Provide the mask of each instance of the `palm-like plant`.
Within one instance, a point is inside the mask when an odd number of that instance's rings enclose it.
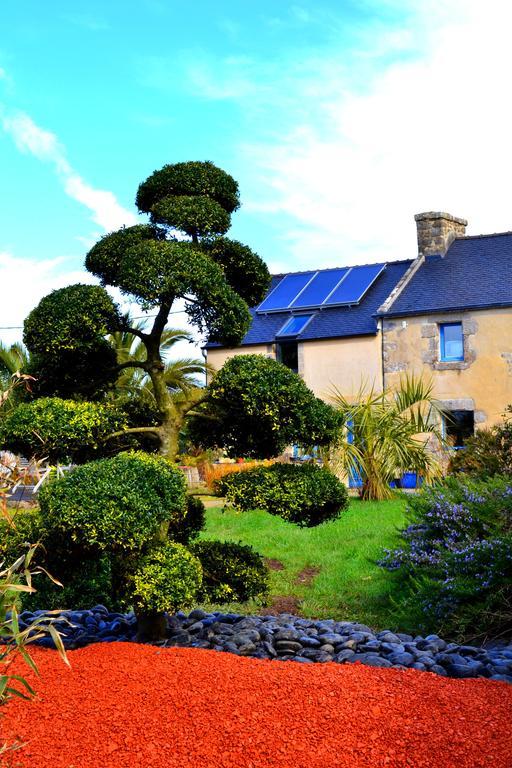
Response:
[[[0,389],[4,392],[8,387],[12,377],[15,373],[24,371],[28,364],[28,353],[25,347],[20,343],[16,343],[8,346],[0,342]]]
[[[10,346],[7,346],[0,342],[0,414],[5,415],[7,411],[13,408],[19,400],[19,385],[23,384],[24,388],[30,390],[30,382],[34,380],[29,376],[24,374],[28,367],[29,357],[27,350],[21,343],[16,343]]]
[[[377,392],[373,386],[368,391],[363,384],[352,402],[336,389],[331,399],[344,417],[345,429],[337,444],[332,446],[329,459],[333,469],[346,477],[360,476],[362,480],[361,497],[365,499],[381,500],[392,497],[390,482],[400,477],[406,471],[414,471],[428,482],[441,475],[441,466],[428,444],[433,435],[441,444],[440,421],[443,410],[433,396],[433,384],[411,375],[404,375],[396,391]]]
[[[165,365],[164,376],[167,387],[171,392],[183,394],[200,387],[200,377],[204,375],[208,368],[207,364],[203,360],[191,358],[183,358],[168,361]],[[127,396],[136,396],[146,400],[154,401],[150,376],[141,368],[125,368],[121,370],[115,388],[115,394]],[[146,348],[138,336],[129,331],[119,331],[108,335],[108,339],[116,351],[118,363],[122,364],[129,360],[145,361],[146,355]],[[186,331],[178,329],[166,329],[163,333],[160,349],[162,356],[166,357],[178,341],[193,341],[192,336]],[[138,331],[143,331],[144,323],[135,323],[128,318],[126,323]]]

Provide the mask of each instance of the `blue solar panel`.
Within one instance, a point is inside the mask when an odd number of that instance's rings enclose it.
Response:
[[[384,268],[384,264],[374,264],[358,267],[353,267],[346,276],[343,281],[328,298],[323,306],[329,306],[343,304],[354,304],[358,303],[369,288],[373,282]]]
[[[258,311],[274,311],[288,308],[299,292],[304,288],[316,272],[308,272],[306,273],[299,273],[286,275],[262,303],[258,308]]]
[[[277,336],[295,336],[300,334],[311,318],[313,314],[308,314],[306,315],[295,315],[290,318],[276,335]]]
[[[307,307],[315,307],[321,305],[341,280],[347,272],[349,268],[337,269],[326,270],[319,272],[294,301],[291,305],[292,308]]]

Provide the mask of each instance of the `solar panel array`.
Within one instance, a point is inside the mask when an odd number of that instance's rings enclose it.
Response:
[[[371,265],[342,268],[291,274],[285,276],[258,307],[257,311],[261,313],[300,309],[300,310],[358,304],[385,267],[385,264],[371,264]]]

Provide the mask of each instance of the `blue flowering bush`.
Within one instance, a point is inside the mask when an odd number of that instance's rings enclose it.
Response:
[[[380,565],[401,575],[402,588],[396,600],[398,623],[413,623],[422,630],[439,631],[460,638],[512,630],[512,478],[496,477],[487,481],[449,478],[442,485],[429,489],[410,499],[408,507],[409,526],[401,532],[402,546],[393,550],[385,550]]]

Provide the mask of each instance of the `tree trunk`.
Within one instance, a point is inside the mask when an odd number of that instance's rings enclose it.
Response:
[[[140,612],[136,611],[137,623],[137,640],[143,642],[152,642],[166,639],[168,626],[165,612]]]
[[[178,452],[179,446],[179,437],[180,425],[177,424],[174,418],[167,416],[169,417],[163,419],[161,426],[158,432],[160,442],[159,451],[160,455],[164,456],[171,461],[174,461]]]

